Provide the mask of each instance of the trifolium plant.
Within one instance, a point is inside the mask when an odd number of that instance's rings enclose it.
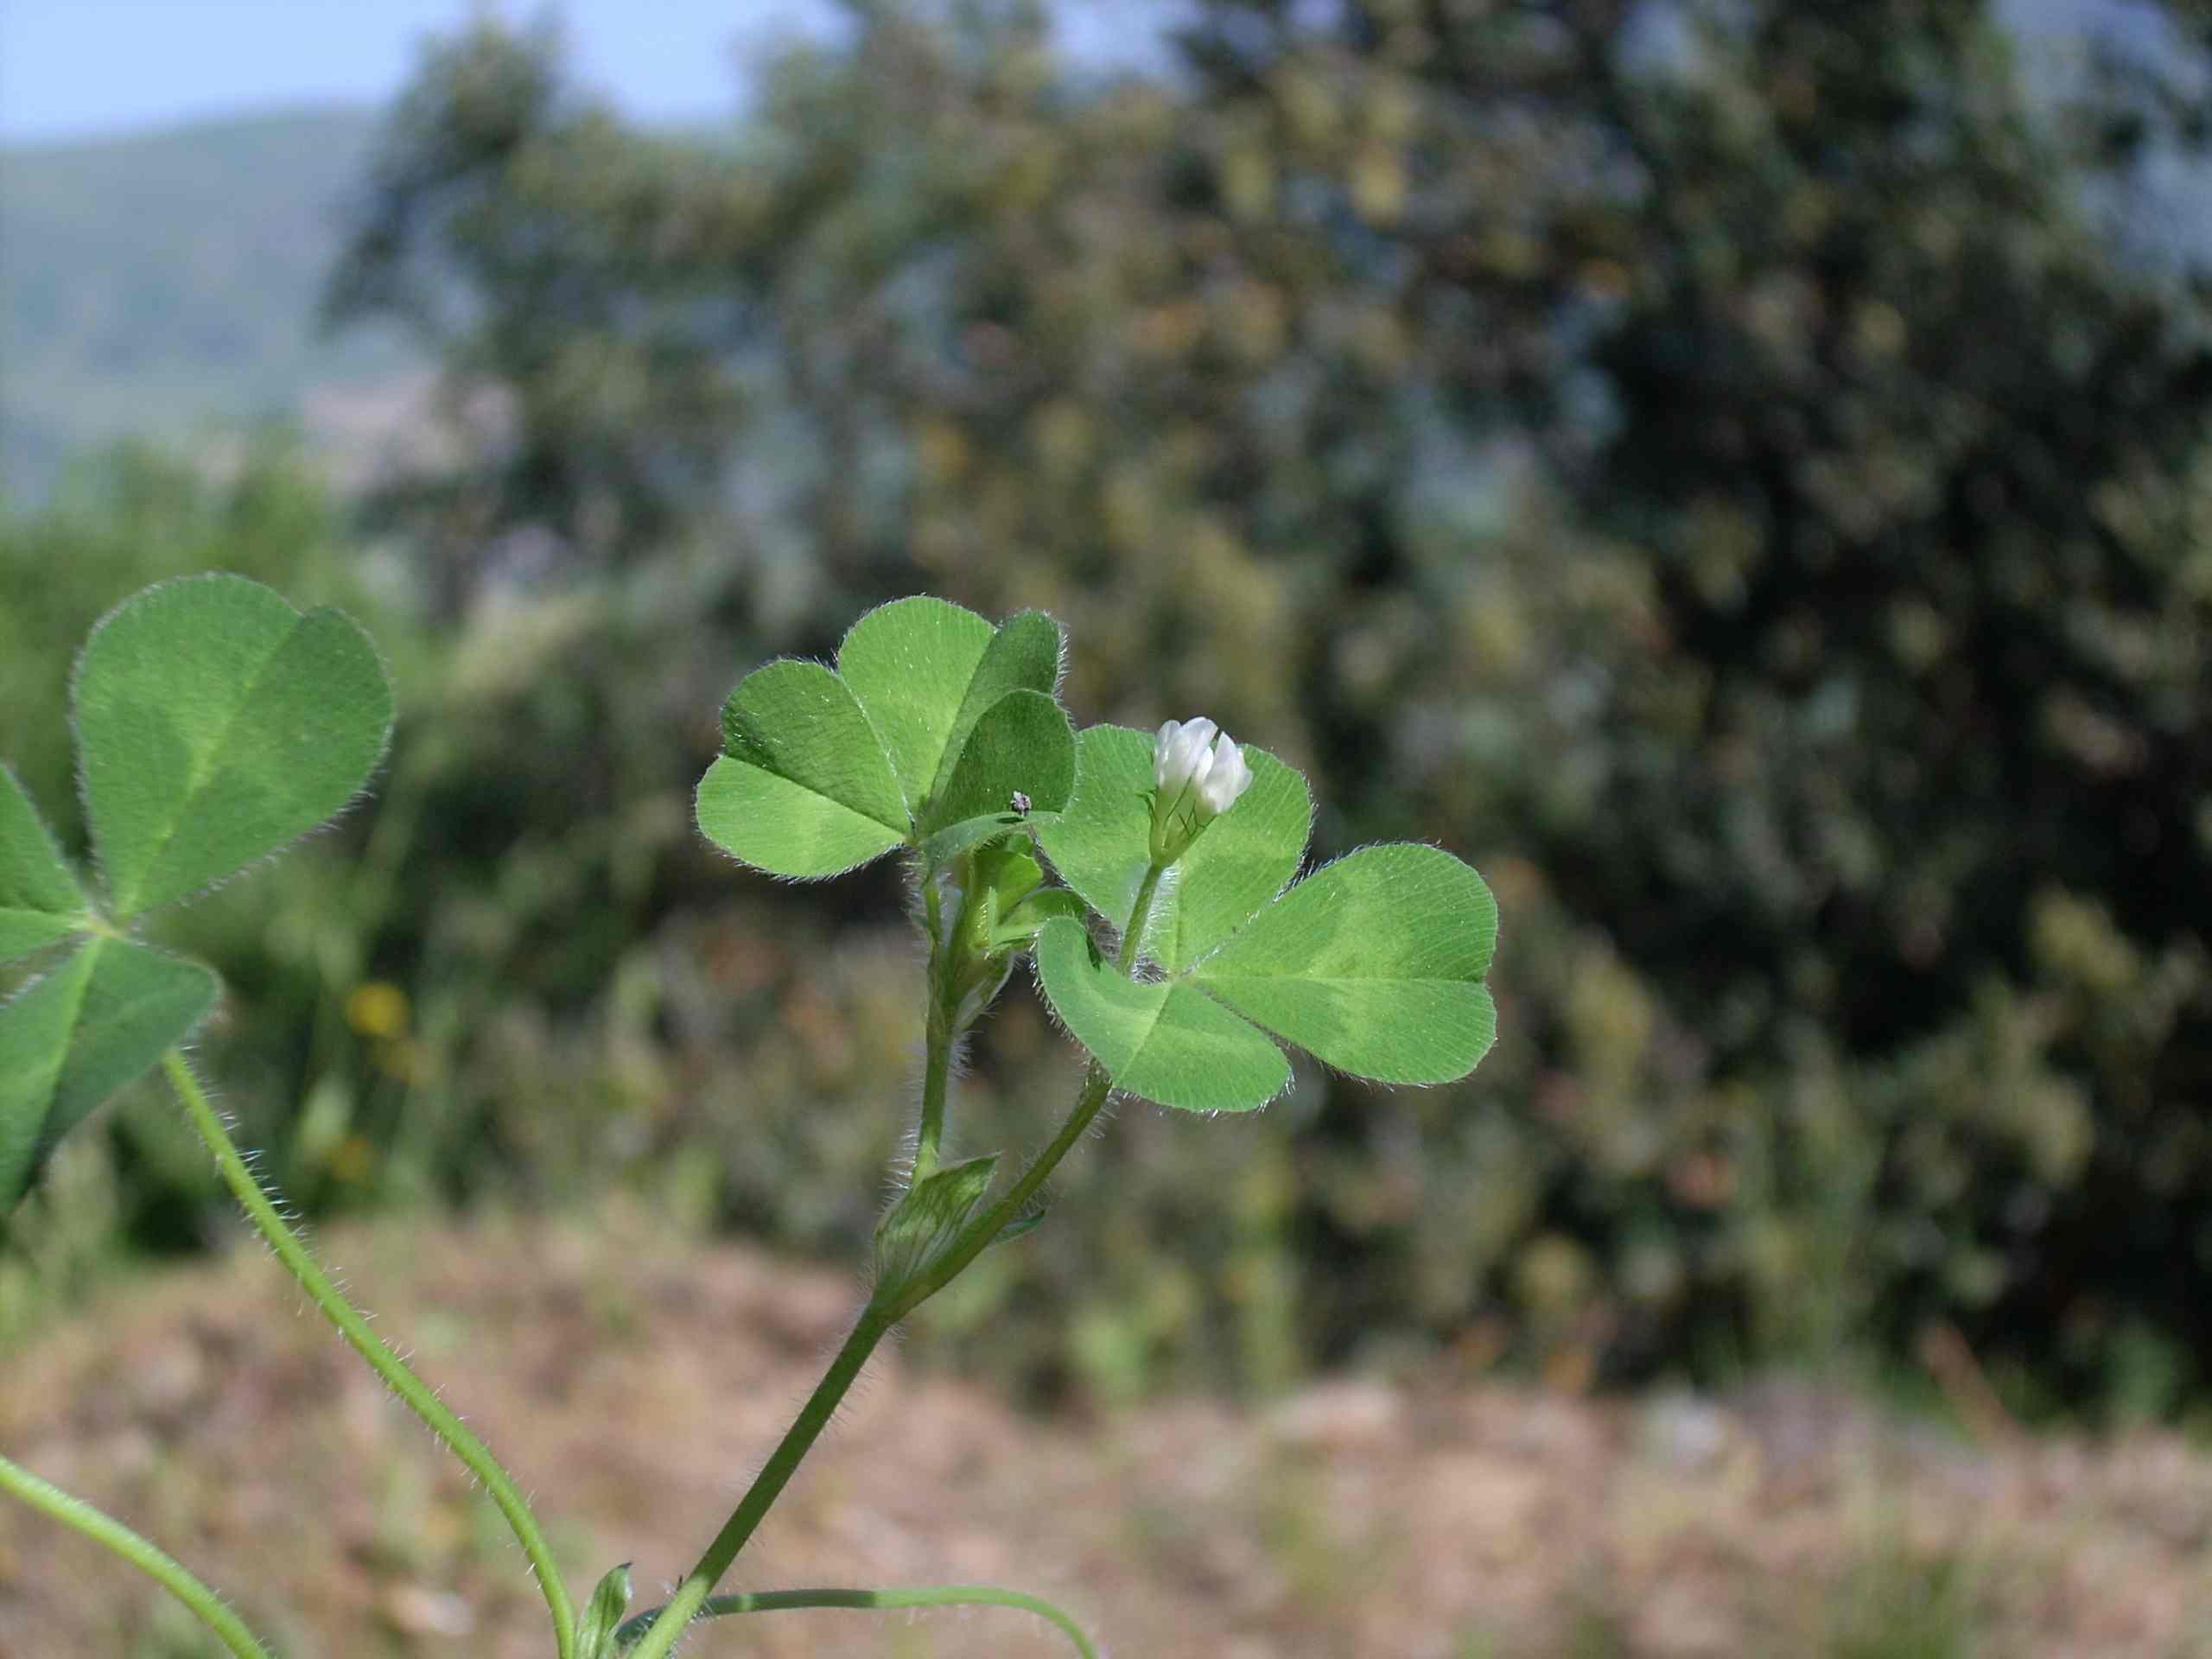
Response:
[[[1349,1074],[1396,1084],[1440,1084],[1467,1074],[1492,1043],[1495,1010],[1484,982],[1497,929],[1492,897],[1474,869],[1433,845],[1371,845],[1304,874],[1313,803],[1299,772],[1202,717],[1168,720],[1153,734],[1109,724],[1077,730],[1058,698],[1065,643],[1058,623],[1031,612],[994,624],[952,603],[916,596],[870,611],[846,634],[833,664],[779,659],[746,675],[722,707],[721,752],[697,786],[698,828],[735,861],[776,878],[823,880],[894,854],[906,866],[925,957],[921,1104],[914,1124],[885,1123],[902,1187],[876,1230],[864,1301],[817,1388],[664,1606],[632,1614],[630,1567],[607,1571],[579,1602],[523,1489],[486,1446],[372,1330],[302,1243],[232,1141],[182,1048],[220,994],[215,974],[144,943],[141,921],[235,876],[327,822],[361,792],[384,753],[393,717],[391,689],[371,641],[334,610],[297,611],[267,588],[217,575],[159,585],[124,603],[93,631],[72,686],[79,774],[92,840],[92,878],[72,868],[13,774],[0,766],[0,962],[25,964],[29,978],[0,1009],[0,1214],[17,1204],[60,1140],[115,1091],[158,1067],[253,1225],[352,1347],[474,1474],[516,1538],[545,1600],[554,1659],[662,1659],[702,1618],[806,1607],[996,1605],[1041,1615],[1090,1659],[1087,1637],[1062,1610],[1027,1593],[983,1586],[716,1592],[883,1338],[992,1247],[1039,1248],[1046,1183],[1116,1094],[1199,1115],[1259,1109],[1291,1084],[1291,1051]],[[995,1151],[950,1159],[955,1052],[1022,963],[1088,1062],[1077,1096],[1019,1168]],[[0,1487],[99,1542],[171,1591],[238,1659],[274,1659],[226,1603],[150,1540],[0,1457]]]

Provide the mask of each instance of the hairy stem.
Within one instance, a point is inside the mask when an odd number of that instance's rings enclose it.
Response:
[[[480,1480],[520,1543],[552,1617],[558,1659],[575,1659],[575,1613],[556,1563],[525,1498],[489,1449],[372,1330],[364,1316],[346,1299],[282,1217],[241,1156],[221,1119],[180,1052],[172,1049],[163,1057],[163,1068],[200,1136],[213,1156],[225,1182],[271,1249],[352,1348]]]
[[[664,1659],[691,1619],[700,1614],[713,1588],[747,1541],[828,1423],[892,1322],[871,1304],[862,1314],[824,1375],[729,1518],[671,1599],[645,1631],[632,1659]]]
[[[1050,1144],[1038,1154],[1007,1192],[980,1219],[969,1224],[944,1258],[889,1306],[871,1301],[784,1438],[725,1524],[671,1600],[647,1625],[632,1659],[664,1659],[685,1627],[707,1607],[709,1596],[823,1431],[879,1342],[902,1319],[968,1266],[1019,1214],[1086,1130],[1111,1093],[1110,1078],[1094,1061],[1077,1101]],[[1154,863],[1141,885],[1117,960],[1123,973],[1131,969],[1165,866]],[[932,974],[932,1005],[938,988]],[[925,1124],[929,1120],[925,1088]]]
[[[912,1608],[982,1605],[1021,1610],[1044,1618],[1066,1635],[1083,1659],[1097,1659],[1096,1652],[1071,1617],[1041,1598],[991,1586],[963,1585],[883,1590],[818,1588],[722,1595],[709,1598],[698,1612],[701,1618],[788,1610],[826,1608],[890,1610]],[[618,1645],[627,1646],[645,1633],[662,1611],[656,1608],[627,1622],[615,1633]]]
[[[0,1456],[0,1488],[106,1548],[162,1585],[218,1637],[237,1659],[271,1659],[269,1652],[213,1590],[166,1553],[119,1522],[85,1501],[69,1495],[6,1459]]]
[[[1150,865],[1140,885],[1128,923],[1122,934],[1116,958],[1117,968],[1126,976],[1133,971],[1138,960],[1141,941],[1149,920],[1156,892],[1168,866],[1156,861]]]
[[[937,1167],[944,1116],[954,1039],[950,1017],[942,1007],[942,1000],[933,995],[931,1013],[927,1023],[923,1098],[912,1180],[918,1184]]]
[[[1104,1069],[1093,1060],[1077,1102],[1050,1144],[1038,1154],[1007,1193],[978,1219],[969,1224],[955,1243],[926,1274],[914,1281],[892,1309],[894,1319],[903,1319],[958,1274],[1018,1217],[1061,1161],[1084,1135],[1111,1094],[1111,1082]],[[1126,976],[1138,961],[1140,944],[1166,865],[1152,863],[1141,882],[1117,953],[1116,966]]]

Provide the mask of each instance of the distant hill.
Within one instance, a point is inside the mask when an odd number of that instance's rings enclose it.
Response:
[[[200,124],[123,138],[0,149],[0,486],[14,496],[39,493],[69,454],[129,435],[185,441],[235,431],[270,416],[297,416],[314,401],[388,404],[392,386],[420,375],[419,364],[396,339],[357,333],[330,341],[315,335],[314,307],[340,241],[343,199],[359,181],[377,121],[369,111],[337,110],[280,113]]]

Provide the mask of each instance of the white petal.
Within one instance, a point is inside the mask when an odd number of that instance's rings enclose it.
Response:
[[[1155,785],[1162,790],[1167,787],[1174,746],[1182,728],[1182,722],[1171,719],[1163,723],[1159,729],[1155,741]]]
[[[1217,815],[1228,810],[1249,784],[1251,773],[1236,742],[1224,735],[1211,752],[1213,764],[1200,787],[1200,799],[1210,812]]]
[[[1206,798],[1206,785],[1217,761],[1214,749],[1209,747],[1199,752],[1194,759],[1190,773],[1190,785],[1202,802]]]

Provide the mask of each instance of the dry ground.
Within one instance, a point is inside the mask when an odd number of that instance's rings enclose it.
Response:
[[[740,1567],[741,1586],[995,1581],[1067,1604],[1120,1659],[1604,1659],[1604,1656],[1813,1656],[1815,1659],[2212,1659],[2212,1458],[2156,1433],[2101,1445],[2052,1439],[1982,1448],[1804,1390],[1773,1388],[1725,1406],[1683,1398],[1592,1404],[1493,1385],[1412,1389],[1345,1378],[1251,1414],[1190,1402],[1104,1421],[1035,1423],[950,1378],[915,1376],[887,1352]],[[218,1585],[292,1656],[542,1659],[550,1650],[519,1558],[490,1510],[254,1249],[135,1283],[0,1363],[0,1450],[137,1523]],[[649,1594],[680,1573],[802,1397],[852,1307],[849,1282],[732,1249],[664,1243],[639,1217],[596,1224],[388,1225],[325,1241],[366,1300],[537,1493],[579,1587],[626,1557]],[[0,1653],[7,1659],[178,1659],[210,1651],[163,1599],[94,1548],[18,1508],[0,1504]],[[687,1645],[696,1656],[1046,1656],[1068,1650],[1026,1614],[802,1613],[723,1622]]]

